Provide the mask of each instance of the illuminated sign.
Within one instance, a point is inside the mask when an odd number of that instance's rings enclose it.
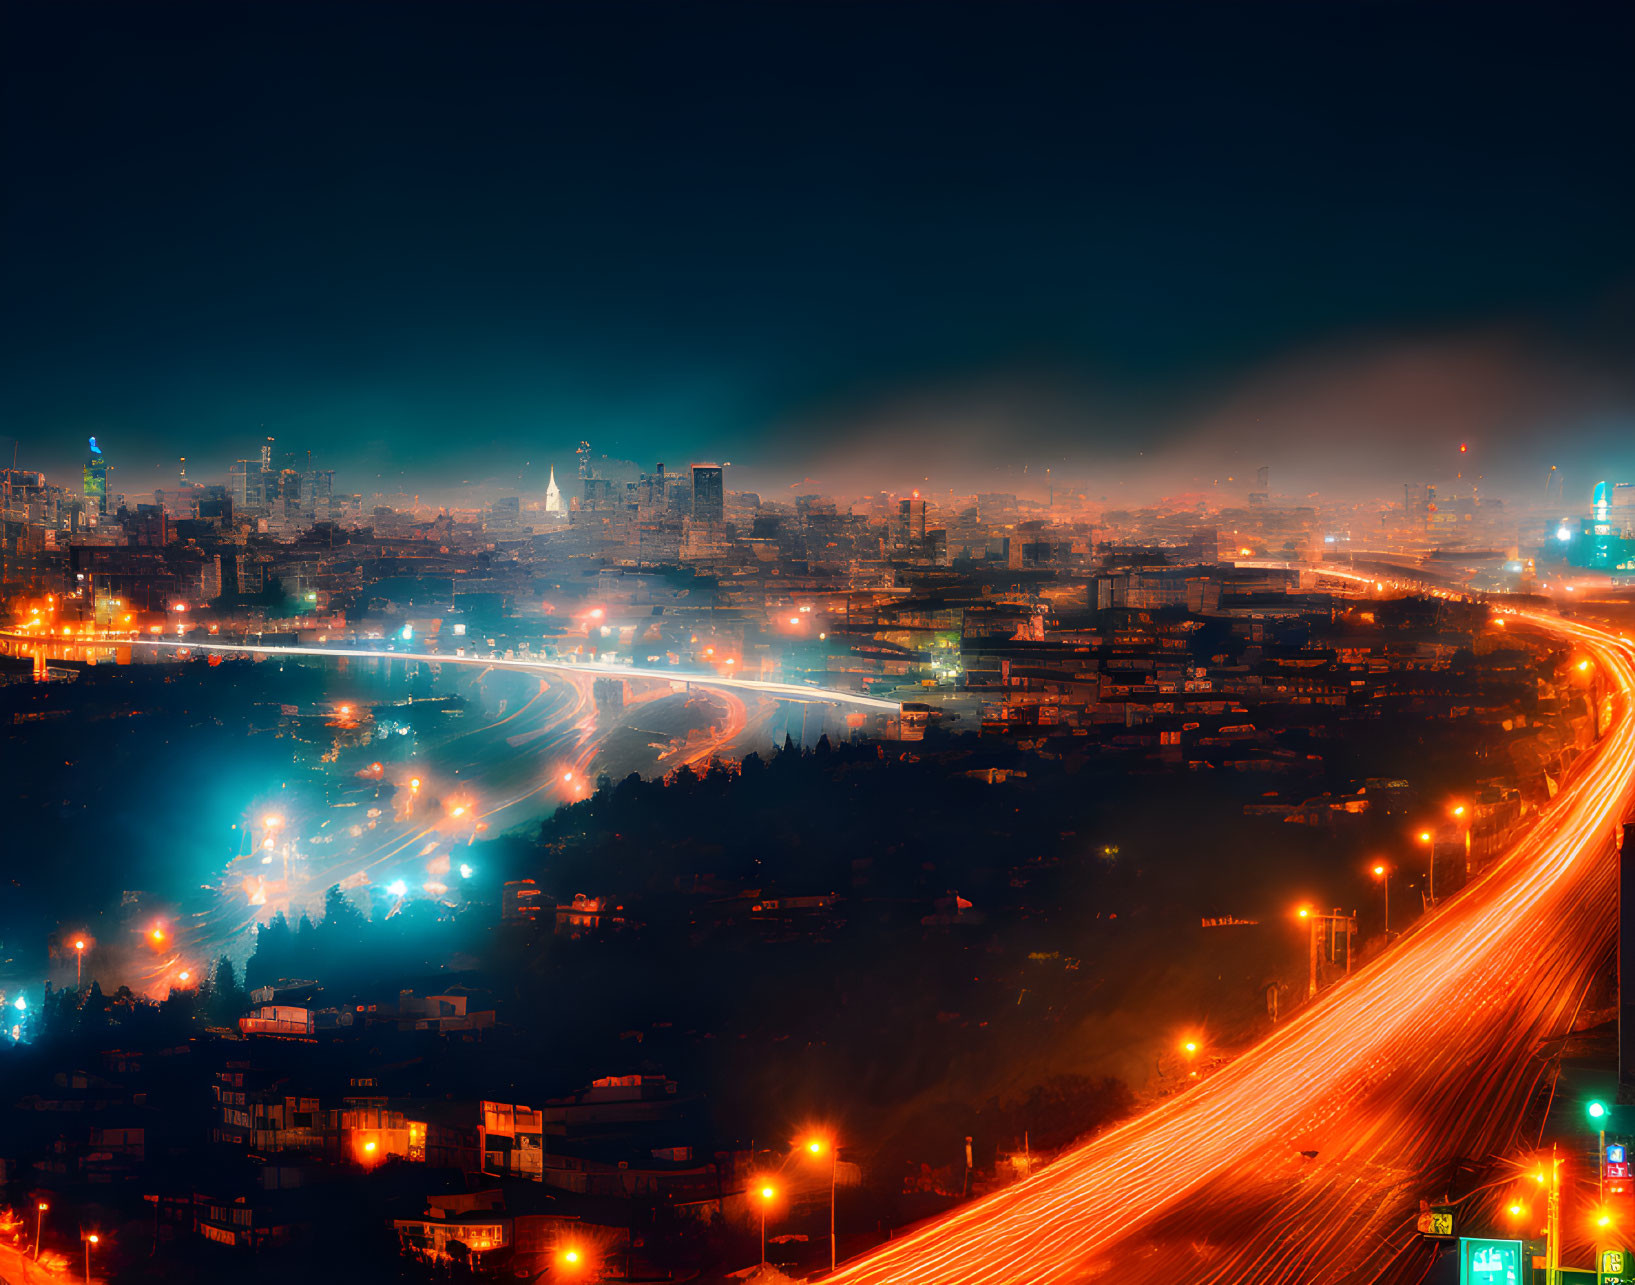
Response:
[[[1610,1179],[1614,1178],[1627,1179],[1630,1175],[1630,1165],[1626,1162],[1615,1162],[1609,1161],[1605,1166],[1605,1176]]]
[[[1597,1280],[1600,1285],[1630,1285],[1635,1282],[1635,1254],[1626,1249],[1604,1249],[1599,1252],[1597,1260]]]
[[[1417,1231],[1428,1237],[1453,1238],[1455,1234],[1454,1211],[1450,1206],[1434,1206],[1419,1214],[1417,1222]]]
[[[1496,1240],[1476,1238],[1460,1238],[1460,1285],[1523,1285],[1524,1242],[1514,1240]]]
[[[1607,1145],[1606,1152],[1606,1160],[1608,1164],[1622,1164],[1627,1162],[1625,1145],[1617,1143]]]

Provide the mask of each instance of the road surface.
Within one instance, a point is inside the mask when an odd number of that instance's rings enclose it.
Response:
[[[87,646],[130,646],[201,652],[420,661],[429,663],[471,665],[539,673],[563,673],[664,682],[685,682],[712,688],[750,691],[783,698],[830,702],[855,708],[895,714],[901,710],[899,702],[844,690],[725,676],[715,672],[691,672],[596,663],[576,663],[530,659],[508,659],[348,647],[290,646],[138,638],[111,643],[99,642]]]
[[[1513,1152],[1516,1126],[1537,1077],[1536,1044],[1568,1026],[1591,975],[1606,959],[1616,912],[1614,845],[1617,825],[1628,815],[1635,772],[1634,666],[1628,646],[1602,630],[1548,616],[1517,614],[1509,619],[1580,648],[1600,669],[1614,701],[1612,726],[1522,842],[1398,946],[1333,989],[1243,1056],[1187,1093],[1071,1151],[1026,1181],[973,1203],[843,1266],[831,1280],[843,1285],[1032,1285],[1103,1280],[1228,1285],[1360,1285],[1421,1279],[1432,1251],[1413,1231],[1419,1197],[1440,1198],[1453,1159]],[[1565,1217],[1569,1240],[1587,1238],[1590,1208],[1569,1194]]]

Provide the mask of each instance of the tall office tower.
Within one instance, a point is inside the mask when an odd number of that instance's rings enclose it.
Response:
[[[720,522],[724,519],[724,502],[723,469],[720,465],[701,464],[692,466],[693,517],[695,521]]]
[[[927,515],[927,503],[916,494],[913,498],[901,500],[899,504],[899,518],[904,540],[911,543],[923,541],[926,535]]]
[[[553,464],[551,470],[545,500],[545,512],[551,514],[563,513],[565,509],[560,490],[555,480]]]
[[[312,521],[327,521],[333,519],[333,470],[309,470],[301,480],[300,490],[303,514]]]
[[[83,490],[88,503],[93,504],[98,514],[107,514],[107,464],[96,438],[89,437],[89,451],[83,475]]]

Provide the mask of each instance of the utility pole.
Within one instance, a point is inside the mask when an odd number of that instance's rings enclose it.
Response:
[[[1546,1285],[1560,1285],[1560,1161],[1557,1144],[1552,1142],[1547,1210],[1546,1245]]]

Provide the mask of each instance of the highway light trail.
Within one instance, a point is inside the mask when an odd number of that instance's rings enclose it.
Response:
[[[1438,1195],[1448,1160],[1508,1146],[1532,1082],[1528,1067],[1534,1045],[1565,1026],[1608,942],[1615,908],[1612,853],[1616,825],[1627,815],[1635,772],[1634,669],[1627,647],[1605,632],[1547,615],[1509,617],[1588,652],[1615,697],[1613,726],[1528,833],[1505,857],[1395,949],[1332,990],[1225,1069],[1188,1092],[1069,1153],[1030,1178],[888,1243],[829,1278],[845,1285],[997,1285],[1098,1280],[1339,1283],[1419,1279],[1427,1255],[1414,1241],[1411,1219],[1420,1195]]]
[[[270,645],[157,639],[104,639],[78,644],[85,646],[128,646],[185,651],[289,656],[392,660],[464,665],[546,673],[565,673],[593,677],[612,677],[665,682],[685,682],[697,686],[750,691],[773,696],[830,702],[895,714],[900,710],[899,702],[845,690],[722,676],[713,672],[691,672],[591,663],[490,658],[378,649]]]

